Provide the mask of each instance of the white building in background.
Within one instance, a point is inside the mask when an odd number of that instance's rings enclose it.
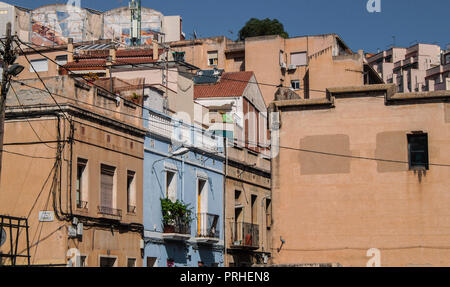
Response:
[[[117,8],[104,12],[86,8],[78,8],[64,4],[56,4],[46,5],[32,10],[0,2],[0,33],[4,38],[6,22],[11,22],[13,34],[17,35],[22,41],[29,42],[41,46],[54,46],[67,44],[70,37],[75,43],[103,39],[110,39],[126,45],[130,45],[131,27],[131,11],[128,6]],[[154,38],[161,42],[184,40],[184,36],[182,32],[182,21],[181,16],[165,16],[160,12],[153,9],[142,7],[141,14],[142,19],[141,28],[142,45],[150,44]]]
[[[16,35],[22,39],[30,39],[31,23],[31,10],[26,8],[21,7],[8,4],[4,2],[0,2],[0,37],[6,37],[6,25],[9,21],[12,25],[12,31],[13,35]]]
[[[426,81],[427,74],[427,70],[439,65],[440,63],[441,48],[437,45],[419,43],[408,48],[403,48],[395,47],[372,56],[367,59],[370,66],[379,73],[385,83],[391,83],[396,84],[398,91],[402,93],[427,91],[428,89]]]
[[[426,78],[427,86],[429,91],[450,90],[450,45],[448,45],[446,51],[442,51],[441,56],[441,61],[440,65],[438,65],[426,71]]]

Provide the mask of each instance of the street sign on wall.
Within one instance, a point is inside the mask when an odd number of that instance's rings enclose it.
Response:
[[[39,221],[42,222],[53,222],[54,220],[54,212],[52,211],[40,211],[39,214]]]

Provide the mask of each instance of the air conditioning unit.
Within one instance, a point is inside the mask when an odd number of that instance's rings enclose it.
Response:
[[[292,64],[288,66],[288,70],[296,70],[297,68],[297,66]]]

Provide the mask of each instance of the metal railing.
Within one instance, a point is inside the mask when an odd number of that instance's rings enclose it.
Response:
[[[259,248],[259,225],[255,224],[248,223],[242,222],[233,222],[232,225],[232,246],[235,247],[253,248],[255,249]]]
[[[116,217],[122,217],[122,210],[118,209],[116,209],[109,207],[102,206],[98,206],[98,213],[101,214]]]
[[[197,237],[218,238],[220,238],[219,221],[219,215],[212,214],[206,213],[200,213],[198,214],[197,215]]]
[[[190,233],[191,228],[190,227],[190,223],[181,221],[176,221],[175,223],[171,224],[164,224],[163,234],[164,233],[169,234],[171,233],[189,235]]]

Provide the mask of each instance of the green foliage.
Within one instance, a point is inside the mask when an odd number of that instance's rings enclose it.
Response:
[[[251,18],[246,24],[239,32],[239,40],[243,40],[248,37],[260,36],[271,35],[279,35],[284,38],[289,38],[288,33],[284,29],[283,24],[276,19],[272,20],[268,18],[262,20],[254,18]]]
[[[189,207],[189,204],[184,204],[178,200],[174,202],[167,198],[163,198],[165,199],[161,199],[161,203],[163,219],[163,224],[168,225],[173,225],[177,223],[188,223],[192,221],[192,211]]]

